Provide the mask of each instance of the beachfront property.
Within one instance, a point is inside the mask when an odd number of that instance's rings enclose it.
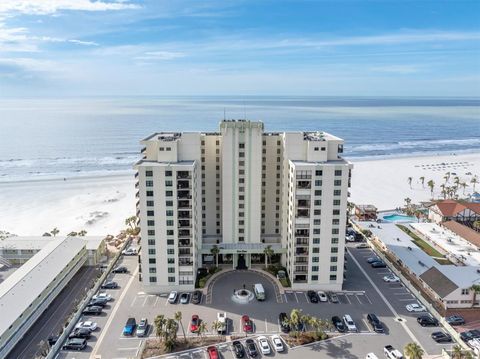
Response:
[[[0,268],[14,266],[22,265],[32,258],[36,254],[44,248],[48,243],[52,241],[52,237],[38,236],[13,236],[0,241]],[[105,236],[85,236],[83,237],[74,237],[77,241],[84,242],[87,250],[87,262],[84,264],[92,266],[97,265],[106,255]],[[65,236],[59,236],[54,239],[65,239]]]
[[[456,310],[464,308],[480,307],[480,297],[476,296],[471,288],[475,284],[480,284],[480,252],[479,247],[457,233],[435,223],[404,223],[400,224],[383,222],[380,226],[371,226],[371,222],[357,222],[361,227],[371,231],[375,242],[379,245],[390,260],[402,271],[405,276],[428,296],[439,312],[445,314],[449,310]],[[398,226],[409,229],[419,240],[415,239]],[[480,234],[477,239],[480,244]]]
[[[4,358],[15,345],[35,322],[42,313],[61,291],[74,275],[87,261],[87,254],[86,243],[74,237],[60,237],[56,238],[50,238],[46,244],[24,264],[5,279],[0,285],[0,306],[1,310],[0,331],[0,357]]]
[[[472,223],[480,219],[480,203],[469,202],[453,200],[441,200],[429,207],[428,217],[431,222],[439,223],[449,221],[454,221],[462,223]]]
[[[271,248],[274,254],[270,259],[286,266],[293,288],[341,289],[344,275],[344,250],[347,201],[352,165],[341,157],[344,140],[324,132],[264,132],[264,123],[244,120],[225,120],[220,122],[219,132],[156,133],[141,141],[143,158],[136,164],[137,210],[142,241],[141,259],[141,277],[146,292],[161,292],[173,289],[194,289],[197,269],[217,265],[225,268],[242,269],[264,265],[266,247]]]

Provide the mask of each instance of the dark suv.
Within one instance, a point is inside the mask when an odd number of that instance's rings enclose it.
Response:
[[[384,333],[384,328],[382,324],[376,315],[372,313],[371,313],[367,315],[367,319],[370,324],[375,332],[378,333]]]
[[[245,351],[243,346],[241,342],[239,341],[233,341],[232,345],[235,357],[238,359],[244,358],[245,354]]]
[[[245,343],[246,343],[246,348],[247,352],[250,357],[254,358],[258,356],[258,353],[256,345],[254,340],[252,339],[247,339]]]
[[[424,315],[425,316],[420,316],[417,318],[417,322],[422,326],[438,326],[439,324],[438,320],[435,318],[430,316]]]
[[[91,331],[89,329],[81,328],[76,328],[69,336],[70,340],[72,338],[80,338],[89,339],[91,335]]]
[[[344,323],[341,319],[341,318],[337,316],[333,316],[332,319],[331,318],[333,324],[338,331],[344,333],[342,332],[346,332],[346,327]]]
[[[316,292],[312,290],[308,290],[310,291],[307,291],[307,295],[310,300],[311,303],[318,303],[319,301],[319,300],[318,296]]]
[[[78,351],[82,350],[87,346],[87,342],[86,339],[78,338],[74,338],[67,340],[67,341],[63,347],[64,350],[78,350]]]

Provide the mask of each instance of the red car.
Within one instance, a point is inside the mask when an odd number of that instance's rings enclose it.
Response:
[[[242,321],[243,331],[247,333],[249,333],[253,331],[253,324],[249,317],[250,316],[244,315],[242,317]]]
[[[198,327],[200,322],[199,316],[197,315],[192,315],[191,321],[190,324],[190,331],[193,333],[198,331]]]
[[[208,356],[209,354],[209,359],[218,359],[219,357],[217,349],[215,346],[210,346],[207,348]]]

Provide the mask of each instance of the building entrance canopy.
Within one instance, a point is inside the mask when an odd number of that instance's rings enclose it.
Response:
[[[220,254],[226,254],[249,253],[263,253],[265,248],[269,245],[275,253],[286,253],[286,248],[282,248],[280,243],[271,244],[263,243],[220,243],[218,244],[203,244],[201,252],[204,253],[210,253],[211,248],[216,245],[220,250]]]

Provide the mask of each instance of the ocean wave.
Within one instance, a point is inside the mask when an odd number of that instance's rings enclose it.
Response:
[[[389,143],[363,144],[347,146],[346,150],[352,154],[356,153],[375,152],[383,151],[384,152],[395,152],[414,149],[419,151],[424,150],[429,151],[455,149],[466,149],[474,147],[480,147],[480,138],[468,138],[470,139],[434,140],[426,140],[404,141]]]
[[[47,158],[25,159],[12,159],[0,160],[0,169],[27,168],[27,167],[40,168],[45,166],[49,167],[62,166],[86,166],[133,165],[140,157],[137,153],[136,155],[120,156],[90,157],[63,157]]]

